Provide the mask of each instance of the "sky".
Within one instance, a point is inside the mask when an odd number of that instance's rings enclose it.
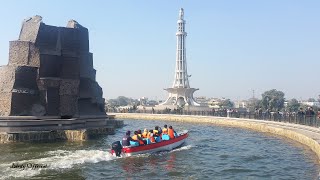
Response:
[[[39,1],[35,0],[22,1],[14,0],[7,0],[1,2],[0,13],[2,20],[0,31],[0,65],[6,65],[8,61],[9,41],[17,40],[23,19],[36,15],[42,16],[44,24],[59,26],[65,26],[70,19],[76,20],[82,25],[89,29],[90,49],[94,56],[94,67],[97,71],[97,81],[103,89],[105,99],[115,98],[119,96],[125,96],[133,98],[147,97],[156,100],[164,100],[168,94],[163,89],[172,86],[174,76],[177,21],[180,8],[184,8],[186,24],[187,40],[186,40],[188,71],[192,76],[189,80],[191,87],[201,89],[194,94],[195,97],[201,96],[222,98],[229,98],[235,100],[249,99],[254,95],[259,98],[263,92],[272,89],[283,91],[286,99],[297,98],[298,100],[312,98],[317,98],[320,93],[320,84],[318,80],[320,64],[320,0],[270,0],[266,1],[246,0],[198,0],[163,0],[159,1],[141,0],[92,0],[88,1],[72,0]]]

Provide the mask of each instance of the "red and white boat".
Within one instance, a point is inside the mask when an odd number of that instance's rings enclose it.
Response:
[[[173,139],[167,140],[163,140],[160,142],[145,145],[135,146],[126,146],[122,147],[121,154],[123,156],[129,156],[134,155],[147,153],[151,153],[163,151],[169,151],[178,147],[182,145],[185,141],[188,136],[188,131],[186,131],[179,134],[180,135]],[[115,152],[112,148],[111,153],[113,155],[115,155]]]

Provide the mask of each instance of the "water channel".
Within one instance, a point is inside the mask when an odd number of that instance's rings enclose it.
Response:
[[[134,120],[124,120],[126,126],[117,130],[116,134],[102,137],[97,139],[84,142],[27,143],[5,144],[0,144],[0,179],[95,179],[113,179],[117,177],[121,179],[239,179],[317,179],[320,167],[316,155],[308,148],[298,143],[288,139],[276,136],[243,129],[215,126],[208,124]],[[147,154],[124,158],[115,158],[109,155],[108,150],[112,141],[120,140],[126,130],[134,130],[148,128],[152,128],[156,125],[162,126],[165,124],[172,125],[176,131],[189,130],[190,135],[185,144],[181,147],[172,151],[153,154]],[[12,168],[14,164],[46,164],[47,168]]]

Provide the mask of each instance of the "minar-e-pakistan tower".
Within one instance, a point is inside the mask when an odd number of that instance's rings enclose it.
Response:
[[[186,48],[185,46],[187,33],[185,31],[185,25],[186,21],[184,19],[184,11],[182,7],[179,12],[179,18],[177,22],[178,26],[178,29],[176,34],[177,38],[176,55],[176,65],[174,79],[173,83],[172,88],[170,88],[164,89],[169,92],[169,96],[166,101],[159,105],[166,105],[189,106],[199,106],[201,105],[194,101],[193,94],[194,92],[199,89],[194,88],[190,88],[188,77],[190,77],[188,74],[187,69],[186,52]]]

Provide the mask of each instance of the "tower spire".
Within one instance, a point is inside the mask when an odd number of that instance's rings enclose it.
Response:
[[[199,106],[201,105],[194,101],[193,94],[198,89],[192,88],[190,88],[188,77],[190,77],[187,72],[186,49],[186,38],[187,34],[185,31],[185,25],[186,23],[184,19],[184,10],[182,7],[179,11],[179,17],[177,23],[177,30],[176,35],[177,39],[176,46],[176,63],[173,83],[172,88],[170,88],[164,89],[169,92],[169,96],[168,98],[164,103],[160,104],[160,105],[189,106]]]
[[[187,34],[185,31],[185,27],[184,12],[183,8],[181,8],[179,12],[179,18],[177,22],[177,29],[178,27],[176,34],[177,39],[176,52],[176,62],[175,75],[173,84],[173,88],[177,87],[190,88],[189,83],[187,71],[186,51],[185,44],[186,46],[186,38]]]
[[[182,8],[180,8],[179,15],[179,19],[182,20],[184,19],[184,9]]]

